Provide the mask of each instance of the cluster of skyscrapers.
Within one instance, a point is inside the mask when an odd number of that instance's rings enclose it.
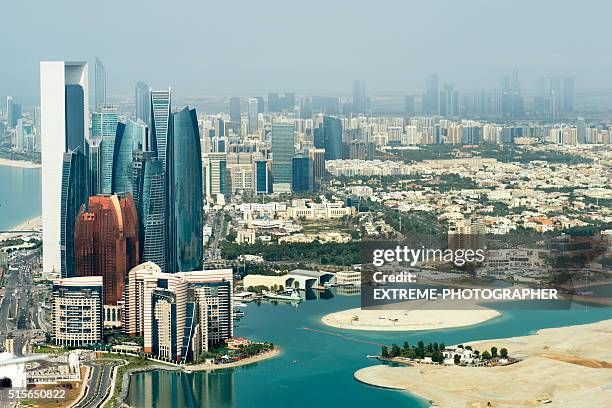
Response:
[[[43,180],[43,271],[60,275],[56,293],[60,303],[70,298],[101,296],[100,306],[105,308],[99,323],[108,326],[122,326],[126,302],[126,282],[130,270],[146,261],[165,274],[203,270],[203,206],[202,159],[199,128],[195,110],[186,108],[176,112],[172,110],[170,90],[152,91],[139,82],[136,93],[142,98],[135,119],[120,120],[117,109],[107,104],[105,71],[101,61],[95,60],[95,111],[90,114],[88,100],[88,64],[83,62],[41,62],[41,117]],[[76,332],[69,336],[58,318],[55,334],[57,343],[73,345],[78,343]],[[226,282],[231,287],[231,272],[217,279],[201,271],[204,286]],[[159,299],[175,304],[177,300],[166,296]],[[176,359],[182,352],[176,352],[164,357]],[[88,343],[91,339],[85,335],[80,341]],[[74,319],[87,318],[75,312]],[[91,287],[99,283],[102,287],[93,291]],[[202,294],[201,302],[212,301]],[[150,302],[141,298],[137,302]]]

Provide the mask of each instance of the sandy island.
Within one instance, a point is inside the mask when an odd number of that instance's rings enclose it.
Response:
[[[43,166],[40,164],[34,163],[29,161],[13,160],[4,158],[0,158],[0,166],[5,166],[23,168],[33,169],[36,168],[40,168]]]
[[[185,366],[184,369],[191,371],[205,371],[230,368],[256,363],[268,359],[276,357],[281,354],[280,348],[276,347],[273,350],[240,360],[240,361],[224,364],[201,364]]]
[[[510,356],[525,359],[515,364],[495,367],[471,367],[418,365],[410,367],[394,367],[378,365],[358,370],[354,376],[360,382],[381,387],[407,390],[428,400],[441,407],[531,407],[545,404],[549,407],[608,407],[612,398],[612,319],[592,324],[540,330],[535,335],[469,343],[476,349],[483,350],[493,346],[508,348]]]
[[[321,319],[323,323],[329,326],[344,329],[378,331],[403,331],[430,330],[468,326],[480,323],[500,316],[500,312],[473,304],[469,310],[453,310],[450,304],[447,311],[442,307],[432,307],[431,303],[410,302],[404,310],[390,310],[386,309],[364,310],[357,308],[328,314]]]

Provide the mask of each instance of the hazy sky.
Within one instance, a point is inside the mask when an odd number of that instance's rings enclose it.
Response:
[[[441,83],[452,82],[460,89],[478,89],[495,85],[501,75],[510,75],[514,67],[519,69],[524,90],[534,89],[535,77],[550,75],[576,75],[576,88],[611,88],[612,50],[610,23],[612,1],[536,0],[372,0],[368,1],[348,0],[253,0],[249,1],[163,0],[67,0],[35,1],[17,0],[2,3],[0,82],[0,97],[10,93],[28,104],[38,97],[38,64],[40,60],[60,59],[93,61],[97,55],[106,65],[109,95],[131,95],[135,81],[142,80],[154,87],[172,86],[176,96],[194,96],[238,94],[263,94],[269,91],[307,93],[350,93],[353,78],[366,79],[369,93],[396,94],[423,91],[427,72],[438,72]]]

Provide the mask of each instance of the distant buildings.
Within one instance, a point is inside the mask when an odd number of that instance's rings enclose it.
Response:
[[[249,134],[256,132],[258,128],[258,103],[257,99],[253,98],[248,98],[248,130]]]
[[[73,62],[55,61],[53,62],[41,62],[40,67],[41,105],[41,131],[44,136],[42,140],[42,177],[43,255],[43,271],[48,272],[61,270],[60,242],[62,213],[61,215],[62,171],[65,152],[78,150],[85,155],[86,136],[89,131],[89,110],[85,97],[88,93],[88,71],[86,62]]]
[[[97,58],[96,57],[94,67],[94,108],[97,109],[102,105],[106,105],[107,101],[106,76],[106,71],[102,61]]]
[[[355,80],[353,83],[353,108],[352,110],[354,114],[365,114],[367,110],[367,104],[366,87],[365,80]]]
[[[140,263],[140,247],[138,217],[137,211],[132,196],[129,194],[123,198],[116,195],[108,196],[90,196],[87,208],[83,206],[80,210],[76,219],[74,236],[76,276],[103,276],[104,292],[104,305],[116,306],[123,299],[124,281],[129,270]]]
[[[280,189],[289,191],[292,180],[292,159],[295,154],[294,136],[295,126],[291,123],[279,123],[272,123],[272,172],[274,187],[274,192]],[[285,185],[284,187],[280,185]]]
[[[100,343],[103,337],[103,280],[102,276],[92,276],[88,277],[78,277],[57,279],[53,283],[53,340],[56,345],[68,347],[80,347]]]
[[[140,81],[135,84],[135,114],[136,120],[140,120],[148,125],[150,121],[151,117],[150,108],[151,108],[150,87],[145,83]],[[143,148],[148,149],[149,147],[148,145]]]
[[[311,191],[314,189],[314,184],[313,167],[312,162],[308,156],[304,155],[295,155],[292,160],[292,191],[296,193],[303,193]]]

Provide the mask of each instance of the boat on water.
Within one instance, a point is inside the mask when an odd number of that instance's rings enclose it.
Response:
[[[247,307],[247,304],[246,303],[234,301],[233,304],[236,307]]]
[[[296,290],[291,290],[293,291],[276,292],[268,291],[263,291],[262,293],[267,299],[282,300],[296,301],[300,301],[302,300],[299,294]]]

